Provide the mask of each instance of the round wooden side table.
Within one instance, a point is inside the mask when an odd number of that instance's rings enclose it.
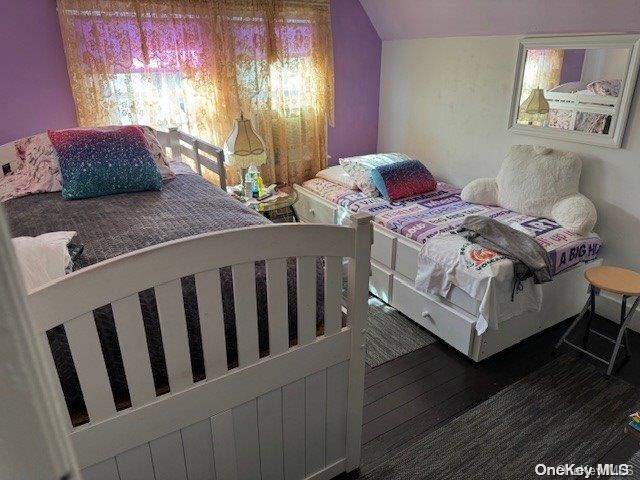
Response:
[[[620,347],[624,347],[627,360],[631,354],[628,337],[627,328],[640,301],[640,273],[623,268],[610,266],[600,266],[587,269],[584,276],[589,284],[589,298],[581,312],[571,324],[556,345],[556,350],[564,343],[608,365],[606,375],[611,376],[614,366]],[[592,321],[595,316],[595,307],[596,297],[602,290],[614,294],[621,295],[622,299],[619,330],[615,339],[607,336],[591,328]],[[610,359],[604,359],[588,351],[587,345],[590,332],[609,341],[614,344],[613,351]],[[571,332],[586,315],[587,325],[583,338],[581,346],[567,340],[567,338]],[[631,308],[627,313],[627,299],[636,297]]]
[[[263,202],[255,203],[249,206],[270,220],[277,223],[283,221],[291,221],[287,218],[293,218],[294,222],[300,222],[293,206],[298,201],[298,194],[296,190],[290,186],[277,187],[277,191],[286,193],[286,196],[269,201],[269,199]],[[281,211],[287,211],[283,214]]]

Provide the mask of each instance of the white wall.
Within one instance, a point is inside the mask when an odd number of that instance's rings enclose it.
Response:
[[[625,49],[587,49],[584,57],[581,81],[588,83],[600,80],[605,80],[622,79],[627,68],[629,60],[629,50]]]
[[[472,37],[434,38],[383,42],[378,151],[403,151],[422,160],[435,176],[460,186],[477,177],[494,177],[503,157],[511,144],[542,144],[579,153],[583,160],[581,191],[596,203],[599,217],[596,230],[604,239],[602,255],[606,263],[628,267],[640,271],[640,127],[640,103],[635,99],[632,106],[622,149],[613,149],[512,134],[506,130],[514,74],[518,36],[500,36],[496,37]]]

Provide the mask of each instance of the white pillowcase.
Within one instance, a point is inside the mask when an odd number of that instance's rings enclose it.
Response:
[[[320,171],[316,175],[317,178],[320,178],[345,187],[357,191],[358,187],[352,177],[346,173],[342,165],[336,165]]]
[[[67,246],[71,239],[76,235],[76,231],[63,231],[46,233],[36,237],[21,237],[13,238],[12,241],[18,262],[22,272],[26,288],[28,293],[53,280],[65,275],[71,263],[71,258]]]
[[[340,164],[348,175],[352,177],[358,188],[368,195],[376,197],[381,195],[373,183],[370,174],[372,169],[381,166],[402,161],[411,160],[409,156],[399,153],[386,153],[382,154],[374,154],[344,158],[339,159]]]

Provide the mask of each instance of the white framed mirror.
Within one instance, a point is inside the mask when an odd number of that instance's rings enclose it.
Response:
[[[640,35],[607,34],[603,35],[559,36],[549,37],[529,37],[519,40],[518,55],[508,128],[515,133],[617,148],[621,146],[637,76],[640,57],[639,51]]]

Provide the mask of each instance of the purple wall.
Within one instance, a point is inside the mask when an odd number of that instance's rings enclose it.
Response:
[[[69,84],[56,8],[56,1],[52,0],[0,0],[3,4],[0,9],[0,63],[2,70],[0,77],[0,145],[8,141],[51,128],[76,126],[75,109]]]
[[[640,6],[638,0],[428,0],[362,0],[363,5],[382,40],[391,40],[416,38],[485,35],[502,35],[611,32],[640,32]]]
[[[381,53],[381,40],[358,0],[331,0],[335,80],[335,128],[328,127],[328,148],[331,158],[330,163],[337,164],[338,158],[351,155],[373,153],[377,151],[378,117]]]
[[[0,82],[0,144],[49,128],[62,128],[76,125],[75,108],[70,89],[55,3],[55,0],[0,0],[3,4],[0,19],[0,63],[3,67]],[[335,70],[335,128],[329,128],[329,152],[335,163],[340,156],[376,152],[381,48],[381,41],[358,0],[331,0]]]
[[[582,76],[582,70],[586,49],[568,49],[564,51],[562,67],[560,77],[560,84],[564,84],[564,83],[580,81]]]

